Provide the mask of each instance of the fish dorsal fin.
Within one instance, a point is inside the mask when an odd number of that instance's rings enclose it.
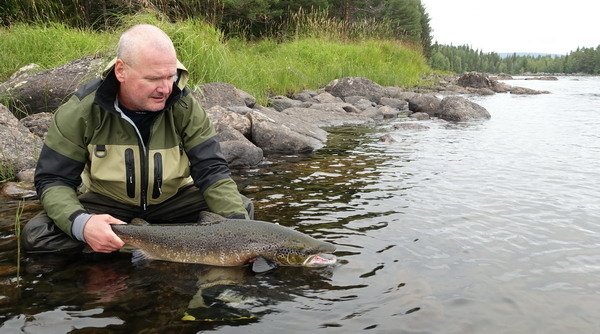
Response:
[[[224,220],[226,219],[222,216],[212,212],[206,211],[201,211],[199,215],[198,222],[201,223],[212,223]]]
[[[133,218],[130,223],[131,225],[140,226],[146,226],[151,225],[148,222],[143,219],[139,218]]]
[[[268,260],[261,256],[258,256],[254,261],[252,265],[252,268],[253,272],[258,273],[263,273],[274,269],[278,266],[276,264]]]

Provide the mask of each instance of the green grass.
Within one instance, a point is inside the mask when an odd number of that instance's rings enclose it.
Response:
[[[111,55],[121,32],[135,23],[150,23],[158,25],[170,35],[178,51],[178,56],[190,71],[191,85],[209,82],[227,82],[255,96],[263,105],[268,95],[289,93],[306,89],[315,89],[323,86],[332,80],[346,76],[364,76],[382,85],[410,87],[418,85],[423,74],[431,72],[421,52],[392,39],[376,39],[365,36],[351,39],[342,37],[333,23],[330,31],[323,29],[324,22],[307,29],[304,24],[300,33],[296,32],[286,38],[279,36],[254,42],[238,39],[225,39],[222,32],[207,23],[189,20],[173,23],[162,20],[151,14],[140,14],[123,18],[124,25],[103,33],[65,27],[59,24],[35,25],[17,24],[7,28],[0,28],[0,50],[4,60],[0,65],[0,80],[4,80],[20,67],[34,62],[45,68],[51,68],[90,54]]]

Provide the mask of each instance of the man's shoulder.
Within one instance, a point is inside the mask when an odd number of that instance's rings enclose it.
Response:
[[[82,86],[76,91],[74,95],[80,100],[82,100],[89,95],[93,93],[99,88],[102,83],[102,79],[101,78],[97,78],[90,81]]]

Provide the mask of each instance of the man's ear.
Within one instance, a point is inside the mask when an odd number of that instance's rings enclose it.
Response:
[[[125,64],[121,59],[117,59],[115,63],[114,68],[115,75],[117,79],[119,82],[123,82],[125,79]]]

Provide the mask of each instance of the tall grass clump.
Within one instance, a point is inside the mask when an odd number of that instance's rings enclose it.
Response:
[[[234,69],[226,79],[234,85],[255,95],[259,100],[266,99],[266,94],[286,94],[308,88],[314,89],[325,85],[332,80],[347,76],[364,76],[382,85],[391,85],[409,87],[419,84],[421,75],[429,70],[425,61],[419,52],[401,46],[398,42],[381,40],[365,40],[348,43],[317,38],[303,38],[285,43],[276,43],[271,40],[266,40],[248,45],[238,45],[246,50],[233,50],[227,66]]]
[[[340,18],[332,17],[327,10],[321,9],[311,10],[307,11],[301,8],[289,17],[273,35],[285,39],[290,37],[295,39],[311,37],[314,38],[324,38],[336,40],[352,40],[352,41],[364,39],[386,39],[395,40],[398,36],[392,22],[388,19],[381,19],[369,18],[350,21],[346,21]]]
[[[190,72],[190,85],[212,82],[227,82],[255,96],[260,103],[266,103],[268,95],[283,95],[305,89],[316,89],[335,79],[346,76],[364,76],[382,85],[410,87],[418,84],[422,75],[430,70],[420,49],[391,38],[385,38],[389,33],[387,23],[344,26],[338,20],[331,20],[318,13],[296,17],[295,27],[289,24],[286,29],[293,29],[284,38],[282,32],[256,41],[240,38],[227,38],[222,31],[203,21],[190,19],[171,23],[159,14],[151,13],[121,17],[122,25],[109,31],[101,32],[71,28],[58,24],[35,25],[17,24],[7,28],[0,28],[0,51],[5,56],[5,62],[0,63],[0,79],[5,78],[21,66],[32,62],[48,68],[62,64],[89,54],[104,53],[111,57],[120,33],[136,23],[156,24],[172,38],[180,59]],[[370,27],[379,32],[371,36],[368,31]]]
[[[104,53],[113,49],[118,37],[114,33],[106,32],[97,32],[76,28],[71,28],[59,23],[33,24],[18,23],[11,26],[0,29],[0,53],[2,57],[0,64],[0,80],[5,80],[20,67],[34,62],[44,68],[52,68],[82,57],[99,53]]]

